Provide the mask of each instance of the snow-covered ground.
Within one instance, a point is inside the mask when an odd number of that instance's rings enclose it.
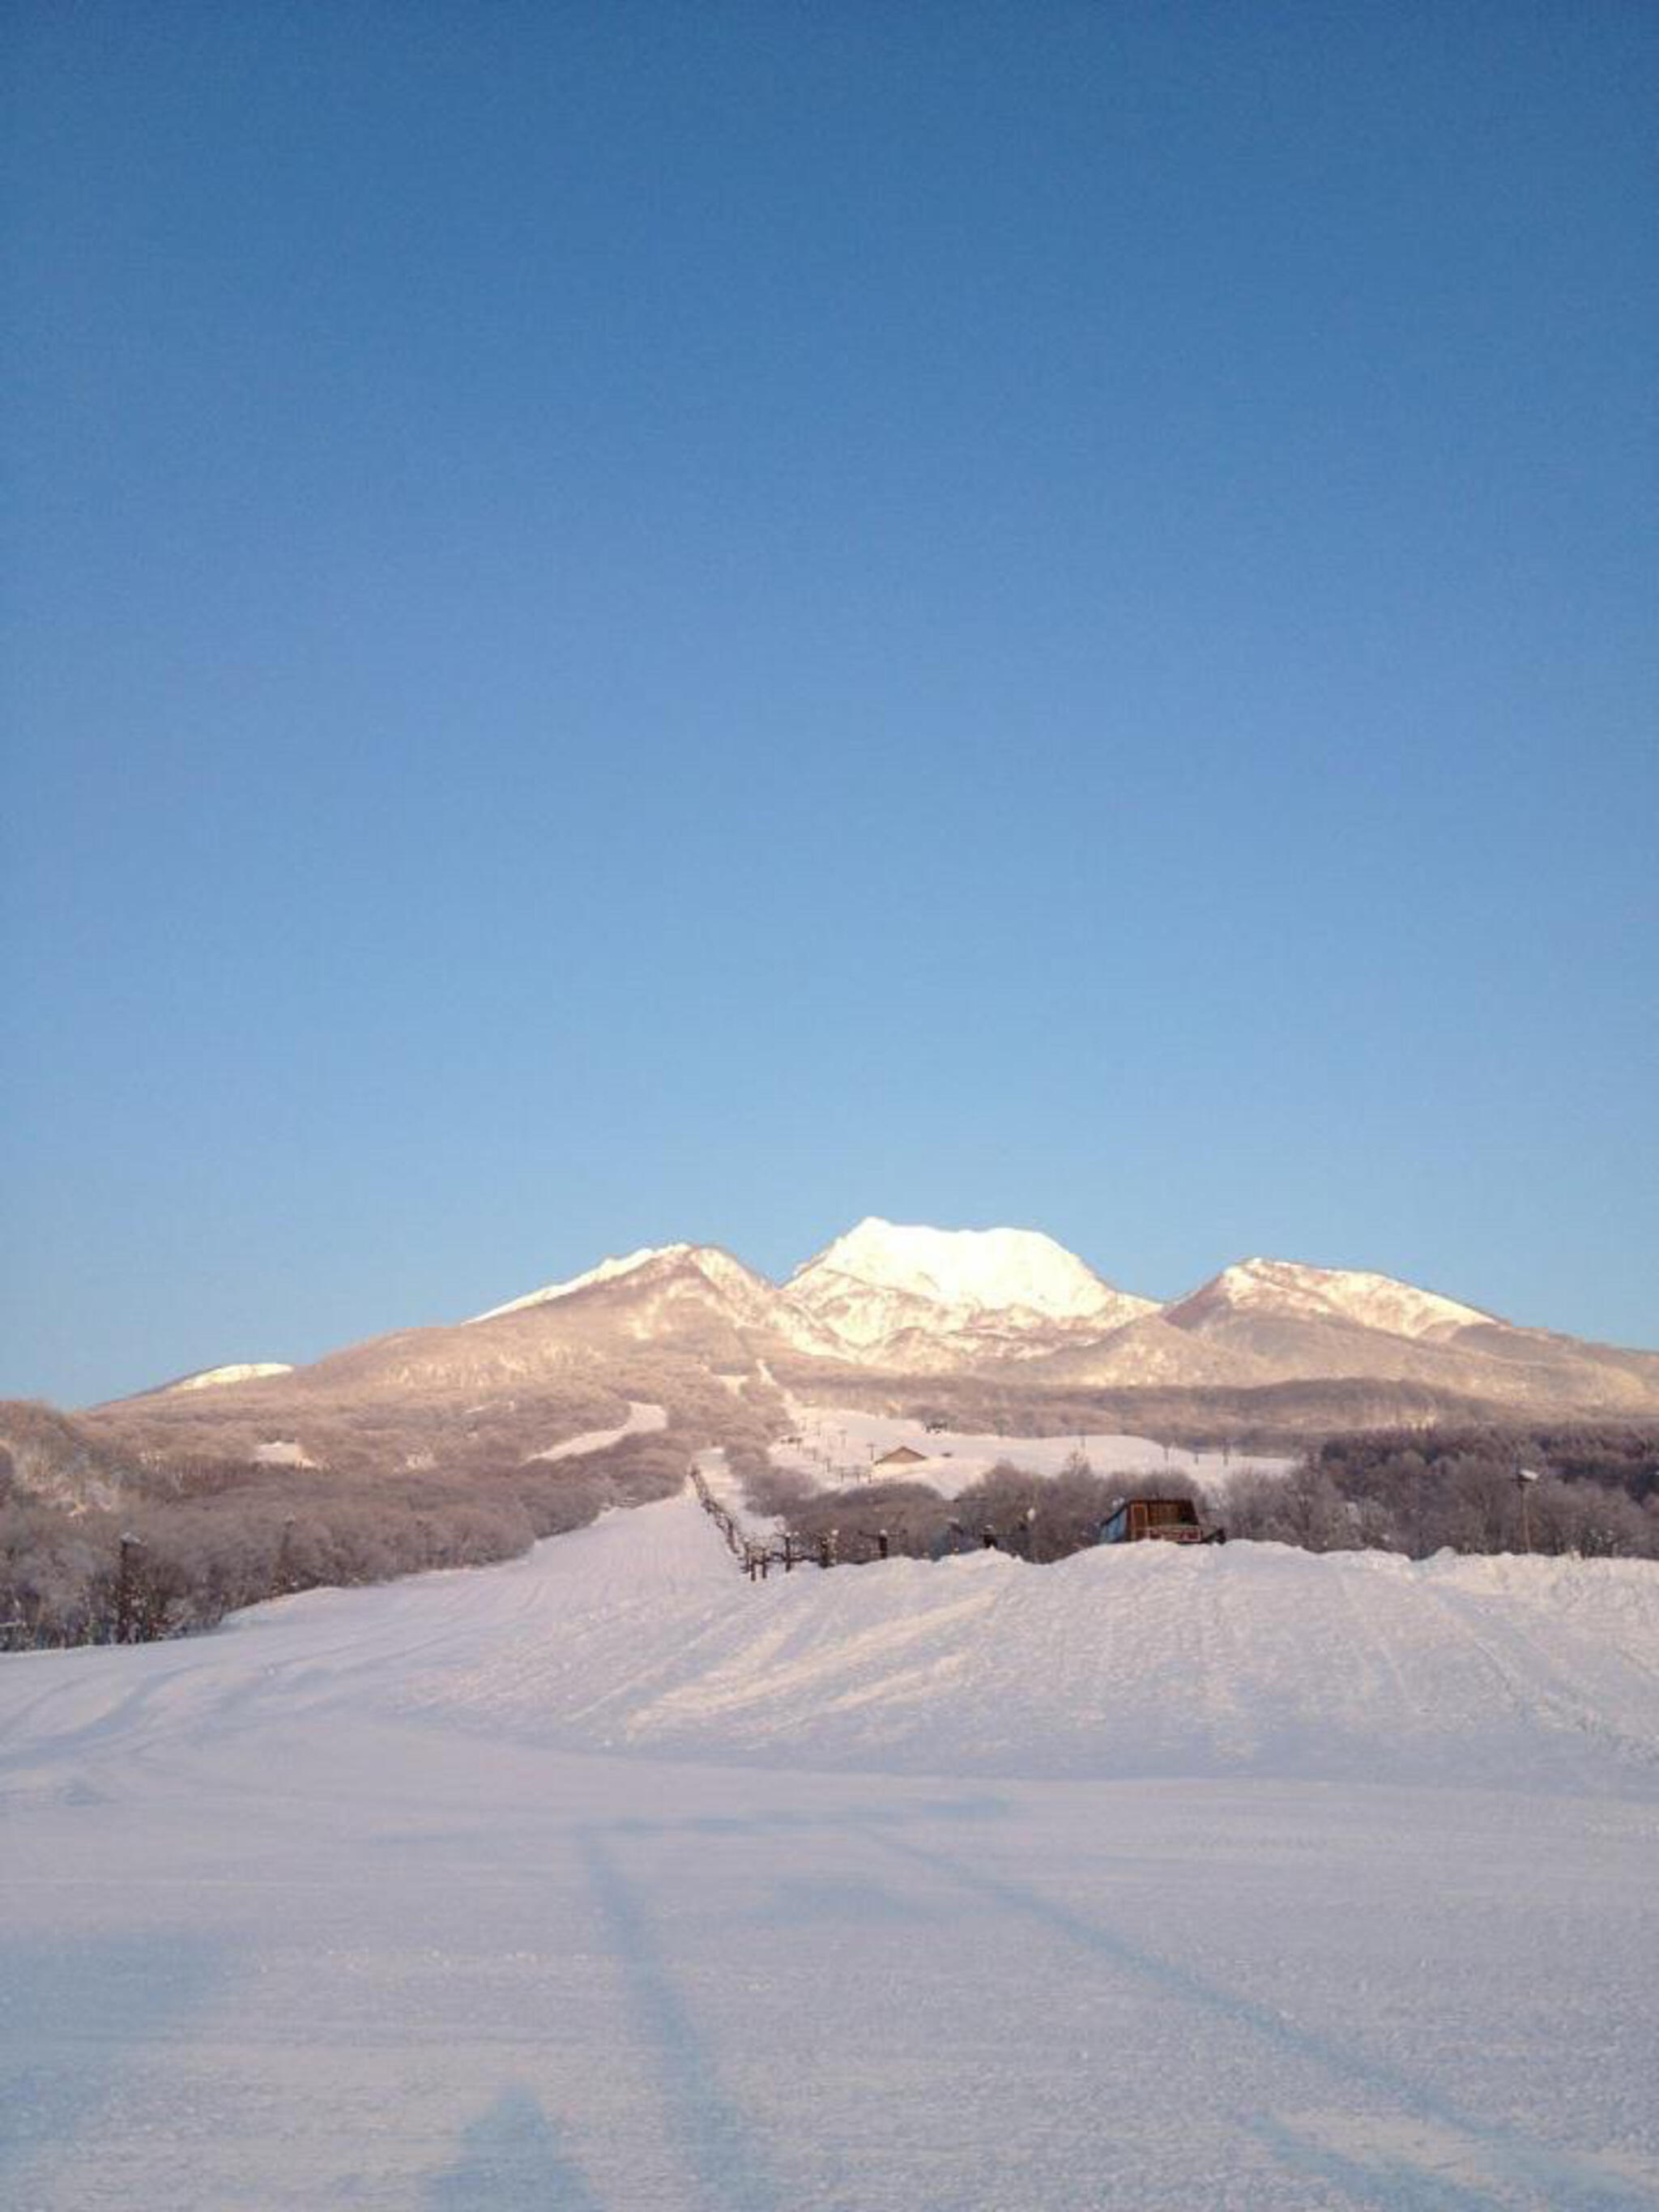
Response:
[[[629,1401],[629,1416],[623,1424],[606,1430],[582,1432],[530,1456],[537,1462],[555,1462],[605,1450],[631,1435],[660,1431],[666,1425],[666,1412],[663,1406]]]
[[[1309,1557],[1269,1547],[1092,1553],[1045,1569],[993,1554],[743,1580],[689,1491],[488,1570],[277,1601],[203,1639],[131,1650],[28,1655],[0,1663],[0,2200],[22,2212],[1461,2212],[1658,2208],[1659,1573],[1639,1564]]]
[[[255,1448],[252,1456],[260,1464],[314,1468],[316,1462],[307,1455],[301,1443],[295,1439],[276,1439],[262,1443]]]
[[[792,1407],[796,1441],[774,1443],[769,1449],[775,1462],[829,1485],[878,1475],[920,1480],[952,1498],[1003,1461],[1045,1477],[1059,1473],[1079,1452],[1097,1474],[1145,1477],[1154,1486],[1158,1474],[1175,1471],[1192,1475],[1218,1497],[1233,1474],[1245,1470],[1281,1472],[1293,1463],[1287,1459],[1216,1451],[1194,1451],[1130,1435],[1089,1432],[1036,1437],[944,1431],[930,1434],[914,1419],[801,1404]],[[876,1464],[884,1454],[904,1446],[923,1454],[922,1463],[879,1469]]]
[[[724,1448],[709,1448],[695,1454],[693,1462],[714,1498],[737,1519],[744,1533],[757,1540],[781,1535],[785,1523],[781,1516],[764,1516],[754,1511],[746,1503],[743,1484],[730,1468]]]

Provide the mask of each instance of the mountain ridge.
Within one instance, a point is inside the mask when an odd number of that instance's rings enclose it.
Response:
[[[1162,1303],[1120,1288],[1044,1232],[1010,1229],[945,1231],[868,1217],[776,1283],[720,1246],[681,1242],[636,1249],[453,1324],[399,1331],[343,1348],[297,1370],[256,1362],[198,1370],[204,1382],[166,1385],[113,1403],[201,1425],[320,1403],[455,1400],[466,1418],[483,1405],[582,1388],[613,1397],[651,1396],[627,1371],[639,1362],[669,1358],[684,1373],[735,1389],[789,1365],[798,1390],[853,1387],[859,1377],[888,1376],[897,1389],[955,1379],[1021,1394],[1154,1392],[1164,1404],[1187,1395],[1208,1420],[1222,1399],[1307,1385],[1317,1404],[1349,1384],[1357,1406],[1374,1407],[1380,1386],[1437,1393],[1465,1419],[1471,1406],[1526,1414],[1644,1417],[1659,1412],[1659,1354],[1595,1345],[1509,1322],[1471,1305],[1381,1273],[1255,1257],[1231,1263],[1181,1298]]]

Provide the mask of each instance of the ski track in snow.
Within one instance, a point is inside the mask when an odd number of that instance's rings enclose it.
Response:
[[[743,1580],[690,1492],[546,1545],[507,1566],[276,1601],[203,1638],[130,1650],[27,1655],[0,1664],[0,2201],[23,2212],[1638,2212],[1659,2207],[1659,1950],[1651,1890],[1659,1854],[1659,1573],[1644,1564],[1133,1547],[1036,1568],[994,1553]]]

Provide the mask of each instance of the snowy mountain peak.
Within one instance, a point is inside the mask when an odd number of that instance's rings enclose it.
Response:
[[[944,1305],[1000,1310],[1013,1309],[1066,1320],[1093,1316],[1104,1301],[1118,1295],[1076,1256],[1042,1232],[1005,1228],[980,1231],[944,1231],[920,1225],[901,1225],[870,1216],[797,1273],[791,1285],[797,1289],[823,1271],[933,1300]]]
[[[1437,1338],[1466,1327],[1489,1323],[1493,1317],[1469,1306],[1380,1273],[1332,1269],[1256,1256],[1232,1264],[1170,1312],[1170,1318],[1181,1323],[1202,1319],[1223,1310],[1330,1319],[1414,1339]]]
[[[659,1248],[642,1248],[623,1256],[610,1257],[574,1278],[555,1282],[470,1318],[469,1324],[492,1320],[508,1314],[547,1303],[624,1276],[656,1261],[682,1257],[695,1249],[690,1244],[682,1243]]]
[[[1153,1309],[1153,1303],[1119,1292],[1054,1240],[1039,1232],[1004,1228],[984,1231],[948,1231],[891,1223],[872,1216],[799,1270],[787,1285],[787,1292],[850,1345],[868,1349],[905,1335],[919,1340],[997,1335],[1004,1350],[1039,1349],[1038,1336],[1078,1328],[1109,1329]]]

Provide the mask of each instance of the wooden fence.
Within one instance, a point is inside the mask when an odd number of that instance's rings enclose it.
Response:
[[[804,1547],[787,1533],[775,1540],[757,1540],[745,1530],[735,1515],[714,1495],[702,1471],[693,1463],[690,1475],[698,1500],[714,1522],[738,1567],[752,1581],[767,1579],[772,1565],[779,1565],[787,1573],[798,1565],[814,1562],[825,1568],[836,1563],[834,1537],[826,1537],[813,1552]]]

